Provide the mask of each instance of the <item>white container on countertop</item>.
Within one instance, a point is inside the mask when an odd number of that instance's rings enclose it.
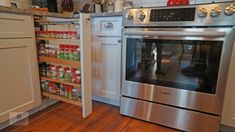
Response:
[[[117,12],[121,12],[123,9],[124,1],[122,0],[116,0],[114,6],[114,11]]]
[[[0,6],[12,7],[11,6],[11,0],[0,0]]]

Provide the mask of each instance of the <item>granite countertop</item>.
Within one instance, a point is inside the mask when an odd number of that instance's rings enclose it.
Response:
[[[103,13],[92,13],[91,16],[94,17],[107,17],[118,16],[122,16],[122,12],[107,12]]]
[[[13,13],[19,14],[34,15],[44,16],[53,17],[67,18],[71,18],[72,16],[62,14],[56,13],[45,12],[32,10],[33,9],[21,9],[8,7],[2,6],[0,6],[0,12]]]

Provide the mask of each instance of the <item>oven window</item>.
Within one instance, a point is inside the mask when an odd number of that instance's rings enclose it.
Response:
[[[157,40],[145,39],[147,40],[132,38],[127,38],[126,53],[126,80],[131,81],[162,86],[173,88],[181,89],[200,92],[206,93],[215,94],[218,76],[221,54],[223,45],[223,41],[199,41],[165,40]]]

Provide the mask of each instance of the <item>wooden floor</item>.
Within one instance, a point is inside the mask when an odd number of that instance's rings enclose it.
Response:
[[[119,114],[119,108],[114,106],[96,102],[93,102],[93,113],[87,118],[83,119],[82,117],[81,108],[70,104],[60,102],[56,104],[35,114],[31,116],[27,119],[13,125],[3,130],[5,132],[176,132],[176,130],[153,124],[123,116]]]

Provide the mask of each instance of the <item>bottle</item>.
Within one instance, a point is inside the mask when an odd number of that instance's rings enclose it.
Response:
[[[69,12],[73,12],[73,8],[74,4],[73,5],[73,0],[69,0]]]
[[[65,10],[65,0],[62,0],[61,7],[61,12],[62,14]]]

